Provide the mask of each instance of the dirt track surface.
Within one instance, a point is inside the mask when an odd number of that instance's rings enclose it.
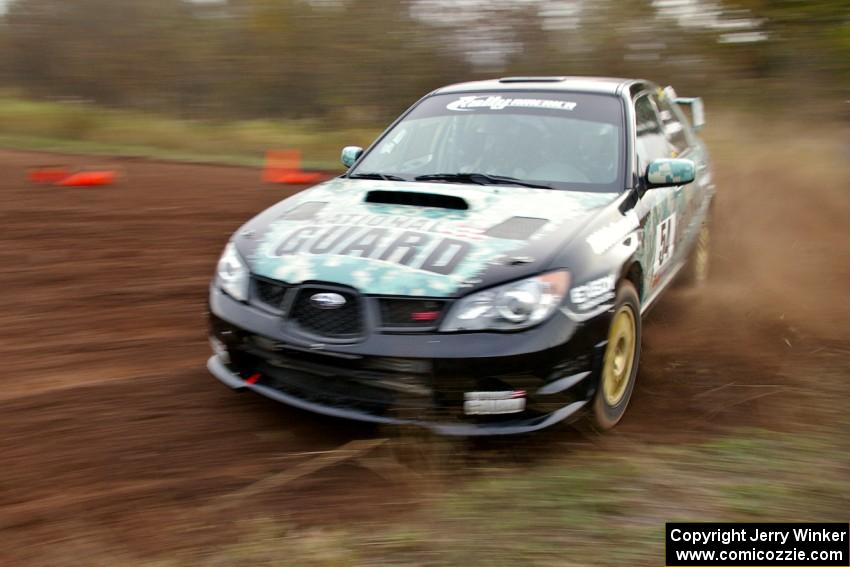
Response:
[[[56,555],[87,557],[98,551],[74,542],[85,533],[105,547],[145,557],[217,542],[242,519],[265,513],[299,524],[321,524],[404,514],[420,497],[403,482],[380,476],[354,462],[327,467],[289,487],[245,498],[236,508],[216,508],[220,498],[354,440],[381,437],[388,431],[314,416],[252,396],[233,394],[208,375],[205,312],[207,287],[215,262],[230,233],[253,214],[297,190],[260,184],[258,170],[97,158],[94,163],[121,166],[126,177],[117,185],[103,188],[37,187],[26,182],[26,168],[45,163],[91,164],[91,158],[0,151],[0,291],[0,352],[4,371],[0,381],[0,564],[51,564]],[[774,182],[801,189],[777,194],[756,169],[717,180],[723,189],[718,200],[714,284],[703,293],[677,289],[664,298],[647,322],[641,374],[629,414],[616,432],[604,437],[564,427],[521,441],[472,442],[465,446],[462,463],[497,457],[523,462],[567,454],[576,444],[597,445],[603,452],[610,438],[672,443],[722,434],[725,429],[753,425],[773,428],[802,427],[823,418],[824,397],[848,393],[843,378],[850,349],[846,292],[850,274],[850,246],[845,227],[850,208],[843,188],[815,188],[778,174]]]

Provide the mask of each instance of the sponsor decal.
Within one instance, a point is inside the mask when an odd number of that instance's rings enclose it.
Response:
[[[632,209],[621,218],[601,228],[590,235],[586,240],[596,254],[600,254],[606,251],[626,237],[631,232],[639,226],[637,215]]]
[[[588,310],[614,298],[615,294],[616,277],[613,275],[609,275],[588,282],[582,285],[572,288],[570,292],[570,298],[573,304],[580,310]]]
[[[300,254],[344,256],[373,259],[440,274],[451,274],[460,263],[472,251],[472,246],[468,241],[444,236],[438,232],[427,232],[420,230],[400,230],[388,227],[326,224],[319,224],[311,226],[302,226],[285,234],[274,247],[273,255],[277,257]],[[412,219],[427,224],[427,219]]]
[[[657,274],[669,261],[672,258],[674,250],[676,225],[676,214],[674,213],[657,223],[655,234],[655,252],[653,264],[653,272]]]
[[[445,108],[455,111],[463,111],[465,112],[483,108],[494,110],[502,110],[506,108],[527,108],[553,110],[571,111],[576,108],[578,103],[567,101],[548,99],[524,98],[507,98],[497,95],[485,95],[483,96],[464,96],[448,104]]]

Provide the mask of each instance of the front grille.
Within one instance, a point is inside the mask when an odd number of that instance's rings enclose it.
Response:
[[[426,329],[435,327],[442,313],[445,302],[431,299],[407,299],[385,298],[380,300],[381,321],[384,327],[418,328]]]
[[[316,287],[304,287],[299,290],[289,315],[290,319],[298,324],[301,329],[310,333],[325,337],[343,339],[360,337],[363,332],[363,311],[359,297],[352,292]],[[329,309],[320,308],[311,302],[311,297],[320,293],[337,293],[345,299],[345,303],[340,307]]]
[[[264,278],[254,277],[254,298],[259,302],[269,306],[275,309],[281,309],[284,297],[289,286],[278,281]]]

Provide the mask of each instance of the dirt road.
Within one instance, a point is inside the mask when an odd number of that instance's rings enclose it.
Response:
[[[43,163],[92,163],[93,159],[7,151],[0,153],[0,289],[0,355],[4,371],[0,381],[0,564],[48,563],[59,554],[86,557],[108,548],[145,558],[218,540],[241,520],[263,512],[299,524],[320,524],[407,513],[420,496],[406,484],[349,462],[326,468],[290,489],[249,497],[235,509],[210,506],[218,498],[353,440],[386,434],[374,428],[316,417],[249,395],[234,395],[206,373],[205,298],[214,263],[230,233],[254,213],[297,190],[263,185],[253,169],[100,159],[93,161],[121,167],[126,175],[118,185],[102,188],[60,188],[36,186],[26,182],[26,168]],[[673,443],[722,433],[727,428],[756,425],[774,428],[803,427],[825,417],[824,397],[848,390],[842,381],[850,348],[846,292],[850,274],[850,246],[844,226],[850,207],[842,188],[812,187],[807,179],[776,174],[776,184],[796,187],[777,196],[758,168],[721,175],[714,282],[708,292],[675,291],[660,303],[647,325],[641,375],[629,416],[612,436]],[[523,461],[565,454],[578,443],[606,444],[592,434],[558,427],[529,441],[466,444],[464,459],[486,459],[506,448],[503,457]]]

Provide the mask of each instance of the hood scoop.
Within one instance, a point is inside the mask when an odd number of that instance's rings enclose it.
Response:
[[[431,193],[375,190],[368,192],[365,198],[365,202],[396,205],[402,205],[459,210],[469,210],[469,205],[466,200],[456,196]]]

